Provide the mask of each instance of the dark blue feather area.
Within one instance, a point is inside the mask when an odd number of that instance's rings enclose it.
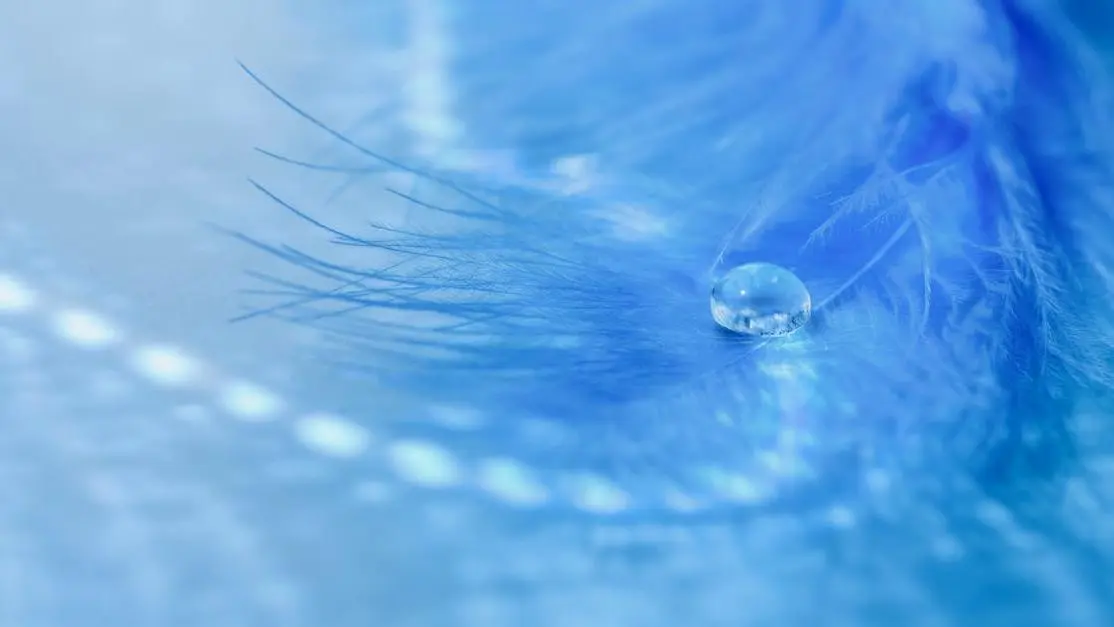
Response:
[[[575,3],[517,3],[483,0],[460,6],[452,18],[463,138],[438,153],[385,155],[303,113],[352,154],[407,181],[387,188],[401,215],[367,201],[364,230],[335,230],[313,208],[289,206],[346,249],[343,262],[272,248],[309,272],[280,282],[292,300],[274,309],[335,339],[332,358],[411,398],[472,407],[496,426],[474,449],[527,458],[535,468],[603,472],[631,494],[663,495],[665,485],[722,500],[854,493],[865,477],[882,472],[928,486],[975,477],[986,489],[999,489],[1020,477],[1053,479],[1071,457],[1070,419],[1079,402],[1107,384],[1111,339],[1106,305],[1093,296],[1110,278],[1109,166],[1102,134],[1109,128],[1101,64],[1063,16],[1039,3],[957,0],[880,4],[864,1],[611,3],[585,11]],[[725,333],[711,321],[708,298],[711,283],[731,267],[756,260],[791,268],[808,286],[817,309],[809,326],[787,338],[759,342]],[[513,154],[513,172],[485,170],[472,155],[491,149]],[[540,421],[562,436],[538,442],[522,430]],[[745,478],[747,489],[733,492],[726,477]]]

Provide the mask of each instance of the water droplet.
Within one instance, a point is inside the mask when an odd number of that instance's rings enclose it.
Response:
[[[755,336],[780,336],[792,333],[805,324],[811,316],[811,298],[807,288],[801,280],[789,270],[770,263],[750,263],[731,269],[716,282],[711,291],[711,306],[712,316],[719,325],[734,332]]]

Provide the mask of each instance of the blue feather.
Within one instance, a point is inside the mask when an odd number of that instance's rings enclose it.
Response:
[[[341,232],[308,210],[271,195],[338,244],[367,250],[367,263],[336,263],[292,250],[267,247],[312,274],[274,279],[290,299],[272,309],[338,340],[334,359],[414,398],[473,407],[499,425],[479,448],[522,456],[537,467],[605,472],[632,494],[656,496],[672,485],[700,494],[710,474],[750,476],[768,500],[854,498],[870,471],[902,477],[911,490],[973,479],[986,491],[1055,478],[1070,461],[1072,416],[1081,400],[1099,398],[1111,381],[1113,247],[1110,243],[1109,79],[1096,46],[1053,4],[1018,0],[895,2],[886,12],[870,1],[618,3],[611,7],[481,0],[456,9],[463,119],[475,149],[509,148],[520,166],[513,178],[468,168],[452,155],[383,155],[272,93],[365,162],[418,180],[418,190],[390,189],[410,210],[398,221],[367,204],[365,230]],[[812,323],[789,338],[758,341],[723,333],[707,310],[710,285],[729,268],[755,260],[787,266],[807,284],[817,307]],[[591,176],[566,189],[538,172],[568,154],[590,154]],[[543,420],[560,430],[563,440],[540,445],[520,435],[526,421]]]

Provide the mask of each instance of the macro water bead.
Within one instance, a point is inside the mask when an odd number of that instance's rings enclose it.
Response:
[[[797,330],[807,322],[811,315],[811,297],[807,288],[797,276],[785,268],[769,263],[750,263],[733,268],[720,278],[714,285],[711,292],[711,307],[712,315],[717,324],[731,331],[747,335],[766,337],[787,335]]]

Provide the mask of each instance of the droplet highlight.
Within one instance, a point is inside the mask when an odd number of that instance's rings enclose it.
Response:
[[[811,296],[805,284],[793,273],[787,269],[770,263],[759,262],[741,265],[730,270],[715,283],[711,292],[711,312],[716,323],[727,330],[746,335],[763,337],[784,336],[792,333],[807,323],[811,316]]]

